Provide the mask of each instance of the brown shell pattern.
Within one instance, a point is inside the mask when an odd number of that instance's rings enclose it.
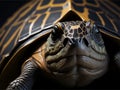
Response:
[[[101,29],[102,27],[102,32],[112,37],[120,40],[120,8],[112,3],[108,0],[33,0],[24,6],[13,15],[5,24],[1,29],[0,32],[0,59],[1,59],[8,55],[14,49],[17,44],[24,40],[29,39],[29,37],[30,37],[37,34],[37,33],[41,33],[44,31],[43,28],[48,27],[53,25],[62,19],[67,13],[71,11],[80,17],[81,19],[86,21],[91,20],[95,22]]]

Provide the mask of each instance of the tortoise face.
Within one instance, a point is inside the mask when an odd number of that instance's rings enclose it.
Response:
[[[53,29],[53,31],[49,37],[46,44],[45,58],[47,65],[48,69],[53,73],[56,79],[60,82],[65,85],[72,86],[83,86],[88,84],[95,79],[99,77],[105,73],[107,66],[108,59],[103,40],[101,35],[98,29],[95,24],[91,24],[90,22],[78,21],[71,21],[67,22],[63,22],[56,24],[56,25]]]

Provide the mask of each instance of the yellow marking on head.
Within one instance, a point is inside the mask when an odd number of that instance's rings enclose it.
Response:
[[[71,26],[71,29],[75,30],[73,29],[77,29],[81,26],[79,25],[73,25],[75,26]]]

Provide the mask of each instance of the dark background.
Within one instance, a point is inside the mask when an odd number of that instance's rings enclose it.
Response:
[[[32,0],[0,0],[0,27],[4,24],[7,19],[16,11],[23,5],[28,2]]]

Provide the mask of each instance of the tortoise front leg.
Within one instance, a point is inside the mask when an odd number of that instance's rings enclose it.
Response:
[[[31,90],[32,87],[34,82],[35,78],[34,78],[36,70],[37,70],[37,66],[33,60],[31,59],[29,60],[27,60],[24,64],[22,68],[22,70],[20,76],[10,83],[10,84],[7,88],[7,90]]]

